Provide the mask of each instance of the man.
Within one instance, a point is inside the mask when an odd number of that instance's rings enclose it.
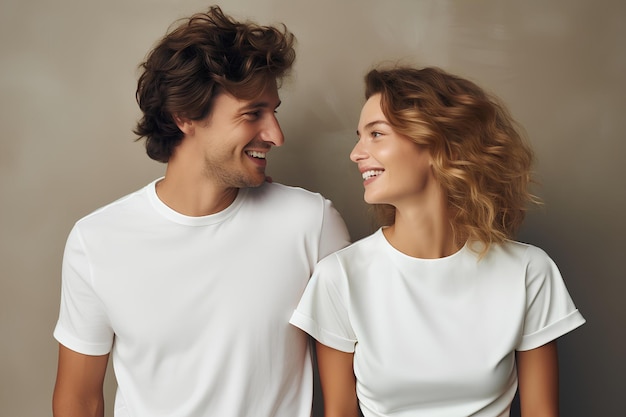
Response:
[[[142,189],[100,209],[77,222],[69,236],[64,256],[61,310],[54,334],[59,343],[59,362],[53,402],[54,416],[103,416],[102,387],[110,352],[118,384],[115,407],[115,417],[198,416],[311,416],[312,370],[306,336],[288,322],[317,260],[349,243],[345,224],[330,202],[317,194],[265,181],[266,156],[272,146],[281,146],[284,138],[274,112],[280,104],[277,87],[295,59],[293,35],[286,30],[235,22],[215,6],[206,13],[194,15],[164,37],[142,65],[143,72],[138,82],[137,99],[143,114],[135,132],[145,139],[149,157],[167,164],[165,176]]]

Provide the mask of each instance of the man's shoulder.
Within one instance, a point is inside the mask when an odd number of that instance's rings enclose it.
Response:
[[[103,222],[107,222],[111,219],[118,219],[129,215],[134,212],[143,212],[142,204],[148,201],[146,186],[140,189],[125,195],[109,203],[94,210],[77,221],[75,224],[85,226],[92,224],[97,224]]]
[[[333,209],[332,203],[320,194],[302,188],[276,183],[267,183],[259,187],[247,189],[245,198],[240,210],[258,219],[261,216],[266,216],[265,219],[275,219],[285,225],[297,225],[304,229],[311,227],[318,228],[323,220]]]
[[[326,200],[320,193],[308,190],[301,187],[293,186],[273,182],[271,183],[266,183],[259,187],[249,189],[249,195],[253,198],[280,199],[288,201],[299,202],[306,204],[314,204],[318,205],[322,201]]]

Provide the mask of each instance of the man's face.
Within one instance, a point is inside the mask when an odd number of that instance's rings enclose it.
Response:
[[[204,154],[204,174],[218,186],[229,188],[257,187],[265,181],[266,156],[272,146],[281,146],[284,141],[283,133],[276,118],[276,110],[280,103],[276,82],[269,84],[260,96],[251,100],[239,99],[227,93],[221,93],[215,98],[211,112],[207,118],[196,123],[193,132]]]

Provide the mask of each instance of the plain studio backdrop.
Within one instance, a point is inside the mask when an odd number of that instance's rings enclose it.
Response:
[[[531,212],[518,239],[544,248],[557,261],[575,303],[589,322],[560,340],[562,415],[567,416],[624,416],[626,332],[625,274],[626,152],[626,2],[586,0],[477,1],[427,0],[228,0],[220,4],[227,14],[265,24],[285,22],[298,38],[297,61],[292,77],[283,85],[279,114],[287,144],[271,153],[268,173],[278,182],[305,187],[330,197],[346,220],[354,240],[372,232],[358,171],[347,157],[356,140],[355,130],[363,100],[363,76],[375,63],[396,61],[423,66],[438,66],[471,79],[502,98],[525,129],[537,153],[536,170],[542,187],[535,189],[546,205]],[[57,345],[51,334],[57,318],[60,293],[60,267],[65,239],[75,221],[98,207],[139,188],[164,172],[164,166],[149,159],[131,132],[139,115],[134,96],[139,63],[174,20],[208,8],[210,3],[194,0],[55,0],[1,0],[0,15],[0,416],[48,416],[56,369]],[[112,416],[113,377],[107,377],[107,416]]]

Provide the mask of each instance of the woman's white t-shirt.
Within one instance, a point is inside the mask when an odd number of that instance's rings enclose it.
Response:
[[[507,416],[517,387],[515,352],[533,349],[551,341],[583,324],[585,320],[573,304],[557,267],[544,251],[531,245],[511,241],[493,246],[481,260],[467,245],[449,257],[434,259],[420,259],[407,256],[390,246],[381,230],[322,260],[318,265],[297,309],[292,316],[291,323],[307,332],[323,344],[344,352],[354,352],[354,370],[357,380],[357,393],[364,416]]]

